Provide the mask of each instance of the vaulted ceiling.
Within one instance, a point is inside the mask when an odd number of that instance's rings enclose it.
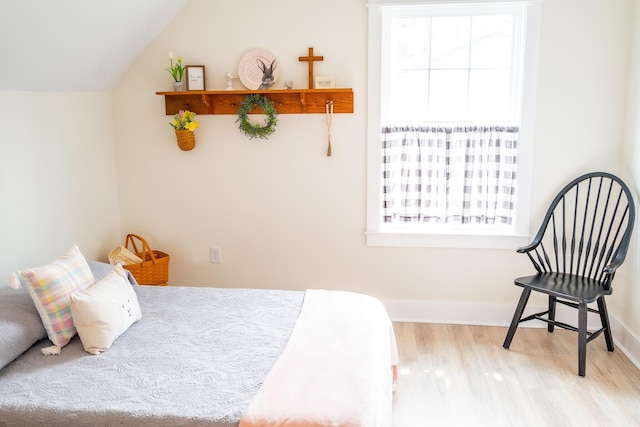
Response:
[[[33,91],[110,91],[143,50],[165,27],[188,0],[0,0],[0,90]]]

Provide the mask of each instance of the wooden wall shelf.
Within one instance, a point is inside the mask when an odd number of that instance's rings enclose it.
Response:
[[[353,113],[353,91],[349,88],[343,89],[303,89],[281,90],[249,91],[242,90],[222,91],[155,92],[157,94],[165,97],[166,115],[172,115],[177,114],[179,110],[189,110],[199,114],[237,114],[241,103],[247,95],[254,93],[265,95],[274,102],[275,108],[279,114],[296,114],[325,113],[326,101],[331,100],[334,106],[334,113]],[[261,108],[255,108],[251,113],[261,113]]]

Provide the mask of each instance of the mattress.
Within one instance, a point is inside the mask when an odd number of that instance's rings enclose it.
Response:
[[[0,426],[68,426],[79,425],[104,426],[125,425],[148,426],[236,426],[287,342],[302,306],[305,292],[241,289],[134,286],[144,316],[116,340],[111,349],[99,355],[92,355],[84,351],[77,335],[58,356],[43,356],[40,349],[51,344],[46,339],[38,342],[23,354],[0,370]]]

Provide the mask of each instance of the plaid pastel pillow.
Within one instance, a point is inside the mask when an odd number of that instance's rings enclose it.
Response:
[[[94,277],[86,260],[80,251],[77,245],[74,245],[66,256],[41,267],[25,269],[15,273],[22,278],[20,282],[27,287],[49,337],[54,346],[61,347],[65,346],[77,332],[73,323],[70,308],[70,296],[76,292],[80,292],[90,287],[95,281]]]

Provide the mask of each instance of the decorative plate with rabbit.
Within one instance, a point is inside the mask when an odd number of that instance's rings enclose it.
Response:
[[[246,52],[240,59],[238,70],[238,75],[241,82],[248,90],[263,90],[271,88],[277,80],[279,75],[279,68],[278,63],[274,55],[269,50],[262,48],[254,48]]]

